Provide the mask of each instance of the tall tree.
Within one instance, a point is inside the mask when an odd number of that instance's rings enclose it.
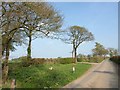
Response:
[[[90,41],[94,40],[94,38],[93,34],[86,29],[86,28],[78,26],[72,26],[70,27],[66,30],[66,31],[64,35],[64,38],[62,39],[65,43],[72,44],[73,48],[72,52],[73,50],[74,59],[74,63],[78,62],[77,61],[77,50],[80,45],[81,44],[86,41]]]
[[[22,12],[19,11],[19,8],[15,2],[3,2],[1,6],[0,7],[1,9],[2,7],[2,11],[1,18],[2,18],[1,21],[0,28],[2,28],[2,54],[5,54],[5,59],[3,63],[3,74],[2,72],[3,76],[2,74],[3,78],[2,76],[3,80],[3,82],[4,84],[7,79],[8,71],[8,62],[10,51],[10,50],[14,48],[13,47],[12,45],[14,41],[13,38],[15,39],[14,36],[18,29],[22,27],[22,25],[19,20],[20,20],[20,16],[22,16]],[[20,35],[19,32],[18,34]]]
[[[0,61],[1,63],[2,53],[2,35],[0,30]]]
[[[96,48],[92,49],[93,53],[93,55],[97,55],[101,56],[104,55],[104,57],[108,54],[108,50],[107,49],[106,50],[104,46],[97,42],[95,43],[95,47]]]
[[[106,55],[108,55],[108,50],[104,48],[103,47],[102,53],[103,51],[104,59],[106,58]]]
[[[51,33],[51,32],[55,32],[59,31],[59,29],[62,25],[62,21],[63,19],[61,15],[49,4],[45,2],[39,2],[35,3],[24,3],[24,6],[26,6],[23,11],[25,11],[24,13],[25,17],[24,15],[26,22],[25,20],[24,27],[23,32],[24,30],[28,38],[28,39],[29,43],[28,41],[27,55],[28,59],[31,59],[31,44],[32,40],[37,38],[40,37],[44,37]]]
[[[55,11],[53,7],[48,4],[44,2],[30,3],[32,2],[3,2],[1,6],[0,6],[2,9],[2,16],[1,14],[2,19],[2,23],[0,24],[0,28],[2,28],[2,46],[3,46],[2,50],[2,54],[5,55],[5,59],[3,67],[3,82],[4,84],[7,79],[8,71],[8,62],[10,51],[15,49],[14,44],[18,45],[18,42],[21,46],[21,41],[25,41],[21,39],[23,38],[21,37],[25,37],[25,35],[27,36],[29,41],[27,50],[28,54],[29,55],[27,55],[30,60],[31,56],[31,43],[32,39],[38,38],[37,37],[39,33],[40,38],[45,36],[49,34],[48,33],[57,31],[61,26],[62,24],[62,19],[60,15]],[[18,39],[19,36],[19,41]]]
[[[110,56],[110,57],[115,56],[119,55],[118,54],[118,50],[114,48],[108,48],[108,52]]]

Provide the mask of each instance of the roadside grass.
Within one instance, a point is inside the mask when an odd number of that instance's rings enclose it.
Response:
[[[16,88],[60,88],[67,84],[76,79],[85,73],[92,65],[88,64],[83,64],[79,63],[75,64],[74,65],[76,69],[76,70],[73,74],[72,69],[73,64],[42,64],[34,65],[27,67],[21,67],[20,63],[9,63],[9,76],[8,80],[7,85],[3,85],[3,88],[10,88],[10,84],[11,80],[15,78],[16,80]],[[50,67],[53,67],[53,70],[49,70]]]

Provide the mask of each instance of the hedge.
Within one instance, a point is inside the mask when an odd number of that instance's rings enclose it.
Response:
[[[68,64],[73,63],[73,58],[59,58],[58,61],[58,63],[63,64]]]
[[[77,59],[79,63],[80,62],[88,62],[99,63],[103,61],[104,59],[104,57],[96,56],[88,58],[87,57],[83,58],[79,58]]]
[[[120,56],[114,56],[110,58],[110,60],[118,64],[120,64]]]
[[[21,60],[22,64],[23,67],[27,67],[31,65],[45,64],[53,64],[57,63],[62,64],[68,64],[73,63],[73,58],[58,58],[54,59],[50,58],[51,59],[39,58],[32,58],[31,60],[27,60],[27,58],[25,57],[20,57],[19,60]]]

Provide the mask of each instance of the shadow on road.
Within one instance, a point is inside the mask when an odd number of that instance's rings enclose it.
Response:
[[[113,72],[107,71],[94,71],[92,72],[102,73],[111,74],[115,74]]]

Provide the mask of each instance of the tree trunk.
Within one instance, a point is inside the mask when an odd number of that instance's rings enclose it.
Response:
[[[75,53],[74,46],[74,42],[73,44],[73,48],[72,53],[73,63],[75,63]]]
[[[72,50],[73,56],[73,63],[77,63],[77,47],[76,49],[74,42],[73,45],[73,52]]]
[[[6,55],[5,60],[3,64],[3,73],[2,74],[3,84],[5,84],[7,80],[8,76],[8,65],[9,53],[9,44],[7,44],[6,47]]]
[[[74,52],[74,57],[75,61],[73,62],[77,63],[77,49],[75,47]]]
[[[27,59],[30,60],[31,58],[31,43],[32,39],[30,34],[29,38],[29,42],[27,50]]]
[[[73,50],[72,52],[72,59],[73,57]]]
[[[104,60],[106,57],[106,55],[104,55]]]

